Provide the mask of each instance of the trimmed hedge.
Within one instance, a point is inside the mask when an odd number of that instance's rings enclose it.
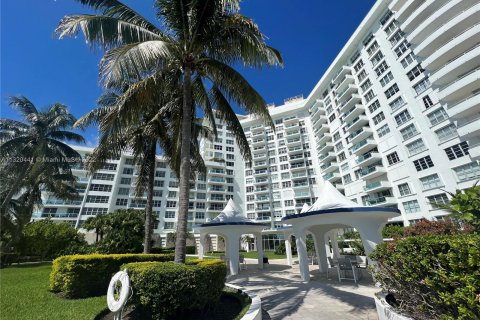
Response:
[[[181,318],[182,313],[191,310],[204,310],[217,302],[221,295],[225,282],[227,272],[225,264],[219,260],[195,260],[184,264],[180,264],[169,262],[164,263],[152,262],[130,263],[121,267],[127,269],[133,290],[132,302],[136,307],[136,311],[142,314],[142,318],[150,319]]]
[[[378,245],[370,257],[376,261],[376,266],[372,269],[375,280],[380,282],[383,289],[393,294],[396,301],[395,305],[402,313],[415,319],[477,319],[480,315],[480,234],[462,234],[443,236],[435,235],[404,238],[397,241]]]
[[[154,261],[165,262],[174,260],[174,254],[92,254],[88,255],[72,255],[59,257],[53,261],[52,270],[50,277],[50,290],[59,293],[68,298],[73,298],[88,297],[106,294],[111,277],[118,271],[123,264],[134,262]]]

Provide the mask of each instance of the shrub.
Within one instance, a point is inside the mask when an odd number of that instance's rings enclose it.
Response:
[[[404,228],[403,235],[407,237],[409,236],[434,235],[453,235],[463,233],[470,233],[474,230],[469,224],[461,226],[453,221],[449,220],[430,221],[426,219],[422,219],[413,225]]]
[[[196,246],[186,246],[186,254],[195,254],[196,252]]]
[[[398,304],[400,311],[416,319],[476,319],[480,313],[480,235],[472,234],[461,234],[445,236],[434,235],[410,237],[391,242],[378,245],[370,257],[377,262],[372,272],[376,280],[380,282],[383,288],[393,294]]]
[[[122,267],[127,269],[133,290],[133,296],[132,301],[144,318],[162,319],[169,318],[181,318],[182,311],[197,310],[203,310],[215,304],[219,299],[225,284],[227,270],[225,264],[219,260],[195,260],[186,264],[178,264],[170,262],[163,263],[153,262],[130,263]]]
[[[382,231],[382,234],[383,238],[399,238],[403,236],[404,228],[403,226],[397,225],[386,225]]]
[[[154,254],[169,253],[173,253],[175,252],[175,248],[173,247],[152,247],[150,251],[150,253]]]
[[[70,298],[87,297],[105,294],[112,275],[120,270],[121,265],[132,262],[155,261],[171,261],[175,258],[173,254],[115,254],[109,255],[95,254],[89,255],[77,255],[63,256],[58,258],[53,261],[52,270],[50,277],[50,291],[61,293],[64,296]]]

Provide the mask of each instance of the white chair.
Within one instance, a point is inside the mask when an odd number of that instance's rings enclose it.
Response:
[[[327,279],[329,279],[329,277],[330,269],[337,268],[338,266],[338,261],[331,258],[332,257],[327,257],[328,262],[327,275]]]
[[[242,270],[247,270],[247,266],[244,255],[240,255],[239,258],[239,269]]]
[[[337,269],[339,282],[343,280],[353,280],[356,284],[358,280],[358,278],[357,269],[355,265],[352,264],[350,259],[338,259],[338,265]]]

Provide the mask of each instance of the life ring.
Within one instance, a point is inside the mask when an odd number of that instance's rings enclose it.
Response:
[[[112,312],[116,312],[122,309],[128,300],[128,296],[130,291],[130,283],[128,275],[125,268],[125,270],[117,272],[112,278],[109,284],[107,295],[107,303],[108,307]],[[116,284],[118,280],[121,284],[120,292],[118,294],[118,299],[115,298]]]

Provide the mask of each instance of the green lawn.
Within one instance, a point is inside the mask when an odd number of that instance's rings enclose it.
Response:
[[[278,255],[273,251],[264,251],[264,256],[265,256],[269,259],[285,259],[286,257],[286,255]],[[257,251],[251,251],[249,252],[240,252],[240,254],[244,255],[245,258],[248,258],[257,259],[258,257]],[[225,255],[225,253],[217,253],[209,252],[205,255],[209,256],[220,257],[218,256]]]
[[[85,299],[63,299],[48,291],[49,285],[49,276],[52,264],[48,263],[5,268],[0,270],[0,300],[1,304],[0,313],[0,319],[31,320],[53,320],[57,319],[82,320],[91,320],[104,309],[107,308],[106,300],[105,296]]]

